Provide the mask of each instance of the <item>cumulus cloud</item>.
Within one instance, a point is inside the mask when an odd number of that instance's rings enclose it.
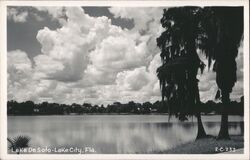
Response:
[[[107,75],[107,81],[108,79],[110,84],[111,83],[115,82],[116,75],[120,72],[134,69],[135,68],[147,65],[153,57],[149,55],[147,55],[145,48],[146,50],[146,42],[144,41],[138,44],[136,44],[134,38],[129,36],[130,35],[117,35],[115,36],[110,36],[104,39],[103,40],[99,45],[97,45],[95,50],[91,52],[89,56],[90,58],[91,64],[87,70],[86,69],[86,73],[90,76],[94,75],[96,79],[102,79],[103,76]]]
[[[113,7],[109,8],[110,12],[114,14],[115,17],[125,18],[128,19],[132,19],[134,22],[136,31],[144,32],[148,31],[153,32],[157,32],[160,28],[160,20],[162,13],[163,13],[162,8],[155,8],[150,7],[146,8],[136,8],[130,7],[132,8],[126,7]],[[150,30],[153,28],[154,28],[154,30]]]
[[[31,62],[26,53],[20,50],[15,50],[7,53],[7,62],[8,66],[7,67],[8,87],[8,99],[15,99],[21,101],[28,99],[32,96],[32,90],[28,82],[33,80],[32,79],[32,75],[33,71]]]
[[[29,79],[26,80],[26,85],[37,86],[33,89],[32,96],[28,95],[24,98],[20,98],[19,95],[13,94],[13,99],[27,100],[30,99],[37,101],[48,98],[53,101],[65,103],[89,101],[93,103],[102,103],[114,101],[126,101],[138,99],[138,101],[143,99],[147,100],[151,95],[146,90],[153,91],[155,86],[154,83],[158,81],[151,72],[149,68],[156,54],[159,50],[156,49],[152,51],[149,50],[151,43],[156,40],[152,37],[157,35],[149,32],[143,35],[135,30],[128,30],[111,24],[111,20],[105,16],[101,17],[91,17],[85,13],[83,9],[79,7],[69,7],[65,8],[51,7],[40,7],[36,9],[42,12],[46,12],[55,20],[61,22],[61,27],[54,30],[45,27],[38,31],[36,38],[41,45],[41,54],[33,58],[34,64],[29,66],[30,74]],[[26,90],[20,90],[20,93],[31,89],[26,87],[22,87]],[[10,61],[14,57],[9,57],[9,64],[16,63]],[[11,82],[18,81],[10,77]],[[121,76],[127,77],[122,81]],[[22,54],[28,56],[22,50]],[[123,96],[127,97],[124,100]],[[143,10],[146,12],[147,8]]]
[[[42,6],[39,6],[35,7],[37,10],[41,12],[45,12],[49,14],[52,19],[57,21],[62,24],[65,23],[66,19],[65,7],[50,7]],[[36,17],[39,19],[37,20],[42,19],[36,15]]]
[[[137,68],[133,70],[126,71],[118,73],[116,81],[118,86],[121,87],[121,90],[132,90],[137,91],[141,89],[146,85],[148,84],[149,80],[149,78],[147,74],[146,68],[144,65],[143,67]]]
[[[11,20],[17,23],[20,22],[18,23],[22,23],[26,22],[28,16],[28,12],[26,11],[20,11],[16,8],[12,8],[8,7],[7,10],[7,16],[8,20]]]
[[[111,24],[111,19],[104,16],[100,17],[92,17],[85,13],[81,7],[36,7],[39,12],[44,12],[51,16],[52,19],[59,22],[62,25],[56,29],[52,29],[45,27],[39,30],[36,37],[41,46],[41,54],[36,56],[31,61],[24,51],[17,50],[8,52],[8,99],[14,99],[19,101],[32,100],[36,102],[47,101],[62,103],[79,103],[88,102],[96,104],[107,104],[116,101],[125,102],[132,101],[142,102],[149,101],[153,102],[161,98],[159,84],[156,74],[156,70],[161,64],[159,50],[156,45],[156,39],[162,31],[160,20],[162,13],[162,8],[121,8],[113,7],[108,10],[115,15],[113,16],[133,20],[135,24],[134,28],[128,30]],[[202,102],[214,98],[217,88],[215,81],[215,73],[211,71],[205,71],[205,73],[199,76],[200,81],[199,85]],[[238,77],[239,81],[236,85],[232,97],[236,97],[242,92],[242,56],[240,54],[237,60],[238,64]]]
[[[57,70],[53,76],[51,73],[50,77],[57,80],[62,81],[76,81],[81,79],[84,71],[87,66],[88,60],[87,53],[91,46],[88,43],[89,38],[82,32],[89,32],[84,30],[83,26],[77,24],[78,20],[86,18],[84,21],[88,22],[88,16],[84,17],[83,11],[77,9],[74,11],[69,9],[66,14],[69,18],[69,22],[62,27],[56,30],[51,30],[46,27],[38,32],[37,36],[37,40],[41,43],[42,48],[41,50],[43,54],[47,56],[47,59],[49,59],[61,66],[61,70]],[[78,19],[74,21],[70,20],[73,16],[71,12],[82,12],[83,16]]]

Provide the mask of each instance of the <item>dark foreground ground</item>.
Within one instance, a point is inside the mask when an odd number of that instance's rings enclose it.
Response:
[[[206,138],[183,144],[169,150],[157,152],[154,152],[154,154],[212,154],[225,152],[230,153],[238,153],[236,150],[244,147],[244,143],[243,136],[231,136],[231,140],[216,140],[216,138],[214,137]]]

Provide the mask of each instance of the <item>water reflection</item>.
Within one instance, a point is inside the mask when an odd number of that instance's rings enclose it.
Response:
[[[197,131],[196,123],[192,121],[181,123],[176,120],[169,122],[167,116],[149,116],[145,115],[139,116],[128,116],[109,116],[93,115],[89,116],[83,115],[85,116],[42,116],[24,117],[26,116],[18,117],[8,117],[8,137],[14,137],[21,134],[31,137],[31,147],[43,147],[47,146],[52,148],[57,147],[93,147],[96,151],[96,153],[147,153],[153,151],[159,151],[169,149],[175,146],[195,139]],[[217,135],[220,127],[219,117],[210,117],[205,117],[204,127],[207,133],[211,135]],[[242,117],[234,118],[234,122],[229,122],[229,131],[230,135],[243,135],[243,126]],[[218,119],[217,123],[214,119]]]

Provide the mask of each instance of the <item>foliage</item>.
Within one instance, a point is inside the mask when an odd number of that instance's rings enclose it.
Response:
[[[157,44],[161,51],[162,66],[157,69],[157,72],[160,83],[162,94],[162,102],[166,98],[168,103],[173,104],[169,106],[175,114],[190,114],[191,111],[197,110],[197,106],[193,108],[189,106],[196,106],[193,104],[199,104],[199,95],[197,85],[198,83],[196,77],[198,68],[203,72],[204,64],[199,58],[197,54],[197,49],[199,49],[207,56],[209,68],[213,59],[215,61],[213,69],[216,71],[216,81],[218,86],[222,93],[216,95],[216,99],[221,95],[229,94],[236,81],[236,63],[235,59],[237,55],[243,32],[243,7],[179,7],[177,8],[173,8],[165,9],[161,21],[162,27],[166,29],[157,40]]]
[[[217,72],[216,81],[218,86],[221,90],[223,95],[224,91],[225,92],[230,94],[234,85],[237,80],[236,71],[237,68],[235,58],[237,57],[238,51],[239,46],[243,37],[243,7],[204,7],[202,17],[200,20],[202,34],[199,35],[199,47],[208,58],[209,66],[211,65],[211,59],[215,60],[213,69]]]
[[[180,8],[171,8],[167,10],[165,8],[161,22],[162,26],[165,30],[157,40],[157,44],[161,51],[162,66],[157,69],[157,75],[159,79],[162,93],[162,102],[166,98],[169,104],[170,108],[169,112],[171,115],[173,111],[177,115],[182,119],[185,119],[185,116],[189,114],[197,114],[197,106],[200,102],[199,92],[198,87],[198,79],[196,78],[199,68],[203,73],[204,63],[200,59],[197,54],[196,47],[196,43],[197,37],[200,33],[199,20],[201,12],[200,8],[196,7],[182,7]]]
[[[18,150],[22,149],[23,148],[29,147],[29,144],[30,138],[26,136],[20,135],[19,136],[12,138],[7,138],[7,139],[9,143],[8,149],[9,147],[9,149],[14,151]],[[18,155],[20,153],[17,151]]]
[[[162,106],[160,100],[153,103],[149,102],[140,103],[136,103],[132,101],[123,104],[123,103],[116,102],[112,104],[110,104],[105,107],[102,105],[93,105],[89,103],[79,104],[75,103],[71,105],[44,102],[39,104],[32,103],[34,104],[31,108],[32,112],[26,112],[27,110],[25,109],[24,102],[20,103],[13,101],[8,101],[7,110],[9,115],[62,115],[75,114],[79,115],[84,114],[113,114],[111,113],[118,114],[138,114],[167,113],[170,105]],[[199,111],[205,114],[215,113],[216,114],[221,114],[221,103],[216,103],[210,100],[205,103],[200,103],[197,107]],[[227,105],[229,114],[243,115],[243,102],[244,100],[242,96],[241,102],[234,101]]]
[[[215,60],[213,69],[216,73],[216,82],[219,89],[215,97],[217,99],[221,98],[223,104],[221,126],[218,139],[230,139],[228,131],[228,115],[227,106],[230,102],[230,94],[237,80],[236,72],[237,68],[235,59],[238,53],[238,49],[243,35],[243,7],[181,7],[177,8],[171,8],[167,10],[165,9],[161,20],[162,26],[165,30],[157,40],[157,45],[161,50],[162,66],[157,69],[158,76],[162,92],[162,99],[163,103],[166,96],[168,102],[174,101],[175,105],[170,105],[170,109],[175,107],[175,112],[181,119],[185,119],[185,115],[187,115],[195,109],[199,118],[200,116],[197,111],[197,107],[199,104],[199,95],[198,84],[196,81],[196,77],[198,68],[204,69],[204,65],[200,61],[196,51],[198,48],[207,56],[209,68],[211,65],[211,61]],[[195,106],[193,108],[189,106]],[[169,112],[171,115],[171,110]]]

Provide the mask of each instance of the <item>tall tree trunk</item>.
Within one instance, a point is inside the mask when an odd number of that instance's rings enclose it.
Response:
[[[197,133],[196,140],[199,139],[207,137],[206,133],[203,126],[200,113],[197,113],[196,118],[197,116],[198,129]]]
[[[227,105],[229,104],[230,100],[229,96],[229,92],[222,91],[222,109],[221,124],[219,133],[217,139],[230,139],[229,133],[228,130],[228,120]]]
[[[207,135],[203,126],[202,119],[201,121],[201,116],[199,107],[201,107],[200,104],[201,104],[200,99],[198,84],[198,82],[195,78],[196,84],[195,82],[194,88],[196,91],[195,95],[194,96],[196,97],[194,97],[196,105],[196,112],[197,122],[198,128],[197,133],[196,140],[207,137]]]

